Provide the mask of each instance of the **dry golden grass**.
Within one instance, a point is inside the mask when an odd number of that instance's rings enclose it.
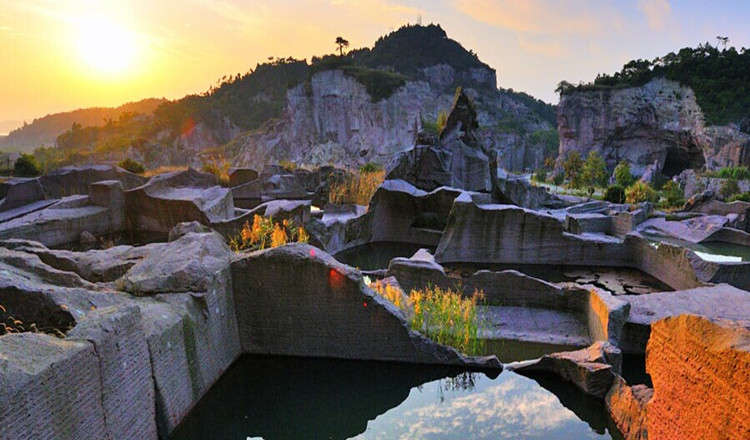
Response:
[[[142,176],[149,178],[155,176],[172,172],[180,171],[184,171],[188,169],[188,165],[182,165],[178,166],[163,166],[153,169],[145,171]]]
[[[340,182],[335,182],[330,186],[329,201],[332,204],[349,204],[368,205],[377,188],[382,184],[385,179],[385,170],[378,170],[369,172],[355,172],[348,176]]]
[[[230,181],[228,171],[232,164],[222,155],[210,157],[208,161],[204,163],[201,171],[212,174],[216,177],[219,184],[226,187],[230,186]]]
[[[282,246],[288,243],[308,243],[309,236],[303,227],[294,225],[293,221],[284,219],[281,223],[275,223],[272,218],[263,217],[256,214],[252,226],[247,220],[239,233],[234,237],[230,238],[229,243],[230,248],[235,252],[249,251]]]

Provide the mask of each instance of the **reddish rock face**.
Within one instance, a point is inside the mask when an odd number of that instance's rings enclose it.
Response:
[[[648,434],[651,439],[705,439],[750,438],[750,322],[716,321],[690,315],[682,315],[659,321],[653,324],[647,351],[647,370],[651,376],[654,387],[654,394],[648,406]]]

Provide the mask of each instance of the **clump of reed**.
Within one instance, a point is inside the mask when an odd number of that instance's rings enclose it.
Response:
[[[350,173],[345,177],[339,181],[333,182],[330,186],[329,199],[329,203],[338,205],[347,204],[368,205],[377,188],[382,184],[385,179],[385,171],[381,168],[368,164],[368,166],[364,166],[357,171]]]
[[[436,342],[454,347],[460,352],[471,355],[482,354],[484,350],[484,341],[479,338],[479,331],[483,324],[478,315],[478,306],[484,301],[484,294],[481,290],[477,290],[470,296],[463,296],[460,289],[445,289],[431,285],[421,289],[415,289],[410,292],[405,302],[401,292],[397,287],[377,281],[369,285],[373,290],[399,307],[406,312],[412,329],[420,332]]]
[[[253,223],[246,221],[239,233],[229,240],[229,246],[235,252],[251,251],[282,246],[288,243],[307,243],[309,240],[309,236],[303,227],[295,225],[292,220],[285,219],[280,223],[276,222],[270,217],[264,217],[256,214],[253,219]]]

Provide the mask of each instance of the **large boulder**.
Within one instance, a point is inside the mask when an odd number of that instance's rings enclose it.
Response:
[[[111,180],[117,180],[121,182],[124,189],[132,189],[144,184],[147,179],[127,171],[115,166],[105,165],[89,165],[85,166],[73,166],[56,169],[41,177],[39,179],[47,198],[58,198],[75,194],[89,194],[89,185],[95,182]]]
[[[16,178],[4,182],[0,182],[0,211],[4,211],[38,201],[45,199],[44,190],[38,178]]]
[[[524,374],[531,374],[540,372],[556,374],[566,381],[571,382],[586,394],[603,399],[609,390],[616,373],[621,370],[622,354],[617,347],[608,342],[598,342],[585,349],[569,352],[555,353],[547,355],[536,361],[513,368],[517,372]]]
[[[366,286],[359,272],[338,262],[329,255],[318,249],[307,245],[295,244],[248,254],[232,262],[232,277],[242,350],[249,353],[342,358],[349,359],[398,361],[416,363],[465,365],[468,360],[453,349],[435,343],[411,329],[402,311]],[[495,357],[480,362],[484,367],[502,368]]]
[[[231,190],[217,186],[214,175],[199,172],[189,167],[188,170],[164,174],[154,177],[145,185],[125,192],[126,207],[130,228],[135,230],[167,233],[178,223],[189,221],[197,221],[208,226],[212,222],[224,221],[234,217],[234,207]]]
[[[129,269],[126,274],[117,280],[116,284],[118,288],[137,296],[160,293],[179,292],[205,292],[212,276],[226,266],[232,255],[222,236],[215,232],[201,234],[197,233],[187,233],[173,242],[151,245],[148,254]]]

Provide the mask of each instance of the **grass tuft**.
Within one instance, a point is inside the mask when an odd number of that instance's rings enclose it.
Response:
[[[377,188],[382,184],[385,179],[385,170],[379,169],[380,170],[355,172],[340,181],[332,183],[330,187],[329,200],[330,204],[347,204],[368,205]]]
[[[298,227],[294,225],[293,221],[284,219],[281,223],[275,223],[272,218],[268,218],[255,214],[252,226],[247,220],[238,234],[229,240],[229,246],[235,252],[251,251],[282,246],[288,243],[307,243],[309,240],[309,236],[303,227]]]
[[[378,281],[369,285],[373,290],[406,312],[412,329],[421,332],[429,338],[441,344],[452,346],[461,352],[471,355],[483,354],[484,350],[484,340],[479,339],[479,330],[482,325],[478,316],[477,305],[484,300],[484,292],[477,290],[469,298],[462,295],[460,290],[444,289],[434,286],[429,286],[425,288],[411,291],[406,300],[399,288]]]

